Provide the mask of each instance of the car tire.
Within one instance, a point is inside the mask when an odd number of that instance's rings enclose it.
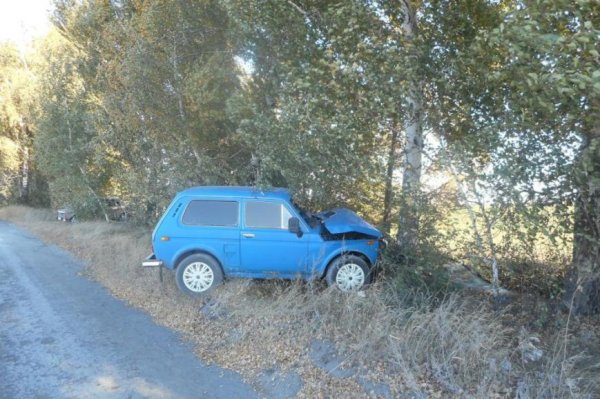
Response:
[[[328,285],[337,287],[342,292],[358,291],[364,288],[370,281],[370,273],[368,263],[362,258],[355,255],[343,255],[333,260],[328,269],[325,278]]]
[[[204,294],[210,291],[215,287],[221,284],[223,280],[223,273],[219,264],[212,256],[205,254],[193,254],[183,259],[178,265],[176,271],[176,282],[179,289],[186,294],[196,296]]]

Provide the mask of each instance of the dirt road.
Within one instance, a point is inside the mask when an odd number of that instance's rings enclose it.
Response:
[[[113,297],[101,286],[79,275],[84,266],[67,252],[45,244],[24,231],[0,220],[0,399],[41,398],[256,398],[256,393],[233,372],[203,365],[193,354],[191,348],[170,330],[156,325],[146,314],[131,308]]]

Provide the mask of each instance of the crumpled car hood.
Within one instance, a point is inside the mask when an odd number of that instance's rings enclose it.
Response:
[[[382,236],[381,232],[356,214],[355,212],[345,208],[336,208],[329,211],[321,212],[317,216],[322,219],[322,223],[331,234],[339,234],[355,232],[364,234],[378,238]]]

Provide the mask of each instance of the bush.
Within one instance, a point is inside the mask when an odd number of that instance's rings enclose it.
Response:
[[[449,276],[443,265],[449,261],[448,257],[432,248],[427,247],[415,254],[408,254],[404,251],[394,242],[388,245],[383,254],[380,264],[382,272],[382,278],[390,286],[391,290],[401,296],[405,296],[405,300],[422,296],[438,298],[444,297],[447,293],[450,286]]]
[[[562,267],[555,265],[525,260],[513,259],[502,262],[500,270],[500,279],[503,285],[509,289],[524,292],[530,292],[534,291],[543,296],[552,299],[560,298],[564,291],[564,282],[568,264],[566,260]]]

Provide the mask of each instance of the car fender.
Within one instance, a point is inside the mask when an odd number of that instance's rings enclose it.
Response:
[[[221,267],[222,271],[224,272],[221,259],[216,255],[216,251],[208,246],[193,244],[181,248],[172,256],[171,261],[166,264],[168,268],[172,269],[176,269],[177,265],[186,257],[192,254],[197,253],[204,253],[214,258],[218,262]]]
[[[329,254],[327,258],[321,263],[321,267],[319,269],[319,273],[321,277],[324,277],[327,272],[327,270],[331,263],[337,258],[344,254],[357,255],[362,257],[366,260],[370,267],[372,267],[374,263],[368,255],[362,251],[358,249],[350,249],[346,247],[341,247]]]

